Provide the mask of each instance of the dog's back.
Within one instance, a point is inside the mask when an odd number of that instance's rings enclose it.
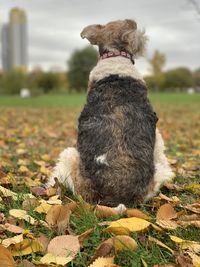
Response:
[[[87,98],[87,102],[79,118],[79,126],[77,146],[80,154],[80,169],[82,178],[90,178],[93,190],[96,192],[94,201],[108,204],[113,206],[122,203],[128,205],[143,200],[146,194],[154,173],[153,155],[155,140],[155,133],[157,118],[147,98],[147,91],[146,87],[142,82],[129,77],[120,77],[117,75],[110,75],[110,76],[93,83]]]

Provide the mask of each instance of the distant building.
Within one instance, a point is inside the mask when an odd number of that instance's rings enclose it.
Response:
[[[9,17],[9,21],[8,23],[3,25],[2,30],[2,60],[3,70],[5,71],[9,71],[13,69],[19,69],[26,70],[28,62],[28,49],[27,24],[27,20],[25,11],[21,9],[17,8],[13,8],[10,12]]]

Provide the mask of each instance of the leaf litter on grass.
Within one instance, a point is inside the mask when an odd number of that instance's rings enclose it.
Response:
[[[65,193],[58,183],[54,188],[44,189],[42,186],[45,182],[60,152],[68,146],[73,146],[76,141],[76,120],[80,109],[46,109],[42,110],[32,109],[15,109],[9,108],[1,110],[0,139],[1,148],[0,163],[0,267],[5,266],[5,261],[11,266],[89,266],[94,267],[113,266],[179,266],[183,267],[200,266],[200,233],[200,189],[199,185],[200,173],[199,163],[200,155],[199,110],[187,109],[184,117],[180,119],[180,112],[185,112],[184,108],[170,106],[161,110],[159,126],[167,145],[171,165],[176,175],[175,179],[165,184],[162,189],[162,193],[147,203],[127,209],[120,213],[109,207],[98,205],[92,205]]]

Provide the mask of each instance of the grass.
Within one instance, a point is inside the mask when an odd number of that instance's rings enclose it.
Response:
[[[21,194],[30,192],[30,187],[24,182],[28,176],[33,180],[39,178],[43,184],[47,175],[41,173],[40,166],[36,163],[42,160],[42,156],[46,154],[50,157],[45,163],[45,167],[49,168],[53,166],[58,155],[64,148],[76,144],[76,134],[77,120],[81,107],[85,103],[86,96],[82,94],[78,95],[74,94],[69,95],[48,95],[35,97],[28,99],[6,96],[0,97],[0,170],[12,176],[14,181],[6,186],[10,189],[19,194],[18,201],[13,201],[6,199],[0,203],[0,214],[2,213],[8,218],[10,209],[17,208],[21,209],[23,201]],[[174,182],[179,185],[190,184],[198,184],[200,180],[199,166],[200,162],[200,134],[199,130],[200,124],[200,111],[199,107],[200,99],[200,94],[191,95],[174,93],[169,93],[157,94],[150,94],[150,96],[159,118],[159,127],[166,143],[168,157],[175,161],[173,167],[176,174]],[[158,232],[151,227],[147,231],[130,234],[138,242],[138,249],[134,251],[129,250],[116,253],[115,262],[122,267],[143,267],[141,259],[145,260],[150,267],[157,264],[175,266],[175,256],[165,249],[149,241],[148,236],[155,237],[177,252],[175,253],[180,253],[176,245],[170,240],[169,235],[175,235],[181,238],[196,241],[200,241],[199,229],[193,226],[189,226],[185,228],[180,227],[174,230],[166,230],[163,232]],[[91,228],[95,229],[92,233],[84,242],[83,248],[73,261],[67,265],[73,267],[83,267],[87,266],[96,249],[100,243],[111,236],[111,234],[104,232],[105,227],[97,225],[102,219],[97,218],[93,211],[80,210],[79,216],[72,215],[70,221],[70,226],[72,233],[78,235]],[[200,194],[199,190],[185,190],[181,192],[177,192],[163,187],[161,192],[169,197],[175,196],[179,197],[183,206],[189,203],[195,203],[200,198]],[[51,239],[57,235],[56,229],[49,229],[42,226],[32,226],[28,223],[25,223],[25,229],[30,230],[33,235],[37,237],[42,234]],[[151,201],[146,204],[135,207],[150,215],[154,224],[156,215],[159,206],[166,202],[160,199],[160,203]],[[36,219],[45,220],[45,215],[36,213],[31,209],[27,212]],[[19,168],[21,164],[20,160],[24,161],[31,173],[26,173],[20,172]],[[39,260],[41,255],[36,253],[35,254],[22,257],[34,262]],[[174,206],[177,211],[191,213],[178,206]],[[120,216],[116,217],[106,218],[106,220],[116,220]],[[6,232],[2,236],[14,236]]]
[[[71,93],[73,94],[47,95],[35,96],[27,99],[23,99],[18,96],[0,96],[0,106],[15,107],[37,107],[35,108],[42,107],[79,107],[83,105],[86,100],[86,94],[81,94]],[[189,95],[186,93],[151,93],[150,96],[152,103],[156,103],[161,105],[166,104],[174,104],[180,106],[186,104],[195,104],[195,105],[200,103],[200,94]]]

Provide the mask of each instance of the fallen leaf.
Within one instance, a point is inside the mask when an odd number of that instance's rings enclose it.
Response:
[[[176,256],[176,263],[181,267],[194,267],[190,258],[185,256],[186,255],[180,255]]]
[[[90,229],[89,229],[84,232],[80,235],[78,237],[79,242],[82,247],[84,241],[86,240],[84,239],[87,239],[89,235],[93,232],[94,229],[92,228]]]
[[[173,254],[174,254],[174,251],[169,247],[159,240],[153,237],[149,236],[148,239],[149,241],[153,242],[162,247],[167,249],[168,250]]]
[[[17,200],[17,194],[14,192],[1,186],[0,187],[0,195],[4,197],[12,197],[13,200]]]
[[[32,186],[30,190],[34,195],[39,196],[45,196],[46,195],[46,191],[45,188],[44,188],[40,186],[33,186],[33,188]],[[38,184],[38,185],[42,183],[41,182],[39,183]]]
[[[113,267],[117,265],[115,265],[113,266],[114,262],[114,258],[112,257],[106,257],[108,258],[104,257],[100,257],[96,259],[93,263],[88,266],[89,267]]]
[[[185,208],[195,213],[196,213],[200,214],[200,203],[195,203],[193,204],[192,204],[184,206],[184,208]]]
[[[178,237],[170,235],[171,240],[173,241],[179,245],[181,249],[185,250],[189,250],[189,251],[197,253],[200,252],[200,244],[197,242],[188,240],[184,240]]]
[[[35,265],[29,261],[27,260],[22,260],[24,261],[18,263],[21,264],[18,266],[29,267],[35,267]]]
[[[16,244],[11,247],[8,248],[13,256],[22,256],[31,254],[37,252],[42,252],[43,250],[43,248],[41,244],[40,244],[35,240],[28,239],[24,239],[24,240]]]
[[[181,201],[177,196],[173,196],[170,198],[167,196],[161,193],[159,194],[159,198],[165,200],[169,202],[177,204],[182,202]]]
[[[128,250],[135,250],[137,248],[137,244],[135,240],[129,236],[125,235],[118,235],[113,237],[108,239],[109,240],[104,241],[104,243],[111,244],[115,250],[115,251]]]
[[[159,220],[169,220],[177,218],[177,214],[175,210],[172,205],[167,203],[167,204],[162,205],[158,210],[157,212],[156,219]]]
[[[191,252],[188,252],[188,254],[192,260],[192,262],[194,266],[195,267],[200,267],[200,256],[197,255]]]
[[[145,260],[143,259],[141,259],[141,261],[143,265],[143,267],[148,267],[148,266]]]
[[[27,214],[27,211],[19,209],[11,209],[10,211],[9,209],[9,214],[15,218],[21,219],[26,221],[31,224],[34,225],[36,221],[34,218]]]
[[[9,238],[2,240],[0,240],[2,245],[7,248],[8,247],[12,244],[16,244],[22,242],[23,240],[23,234],[22,234]]]
[[[33,179],[29,177],[25,177],[24,181],[25,179],[25,185],[30,188],[33,187],[39,187],[41,184],[41,182],[39,178],[33,180]],[[31,191],[34,193],[33,191],[35,190],[32,191],[31,189]]]
[[[135,232],[142,231],[148,228],[151,223],[143,219],[134,217],[130,217],[132,218],[126,218],[111,222],[107,229],[108,232],[111,232],[117,235],[123,235],[131,232]]]
[[[27,211],[32,210],[39,205],[39,200],[35,198],[31,198],[27,197],[23,202],[22,204],[22,208]]]
[[[14,260],[9,250],[0,244],[0,267],[7,267],[5,266],[12,267],[16,267],[15,261]]]
[[[40,205],[35,208],[34,211],[35,211],[41,214],[42,213],[43,213],[47,214],[50,209],[50,208],[53,206],[49,204],[45,201],[42,201]]]
[[[56,256],[50,253],[47,254],[40,259],[40,262],[43,264],[49,264],[53,263],[55,264],[64,266],[71,261],[72,261],[73,257],[70,257]]]
[[[113,208],[101,205],[96,205],[95,210],[95,215],[99,218],[105,218],[117,215],[119,213]]]
[[[62,202],[59,198],[58,200],[59,196],[57,195],[55,196],[53,196],[48,199],[50,200],[47,200],[47,203],[51,205],[61,205],[62,203]]]
[[[69,257],[75,257],[78,252],[80,249],[80,245],[79,241],[78,236],[68,235],[61,235],[63,236],[58,236],[52,239],[49,244],[48,247],[48,253],[50,253],[56,256]]]
[[[53,196],[57,194],[57,188],[51,187],[50,187],[46,189],[46,195],[49,197]]]
[[[0,230],[1,228],[3,229],[13,233],[20,234],[24,231],[24,229],[20,227],[9,223],[5,223],[4,225],[0,225]]]
[[[128,216],[126,217],[135,217],[147,220],[149,219],[149,216],[148,216],[139,210],[138,209],[128,208],[130,209],[126,209],[124,213],[126,215]]]

